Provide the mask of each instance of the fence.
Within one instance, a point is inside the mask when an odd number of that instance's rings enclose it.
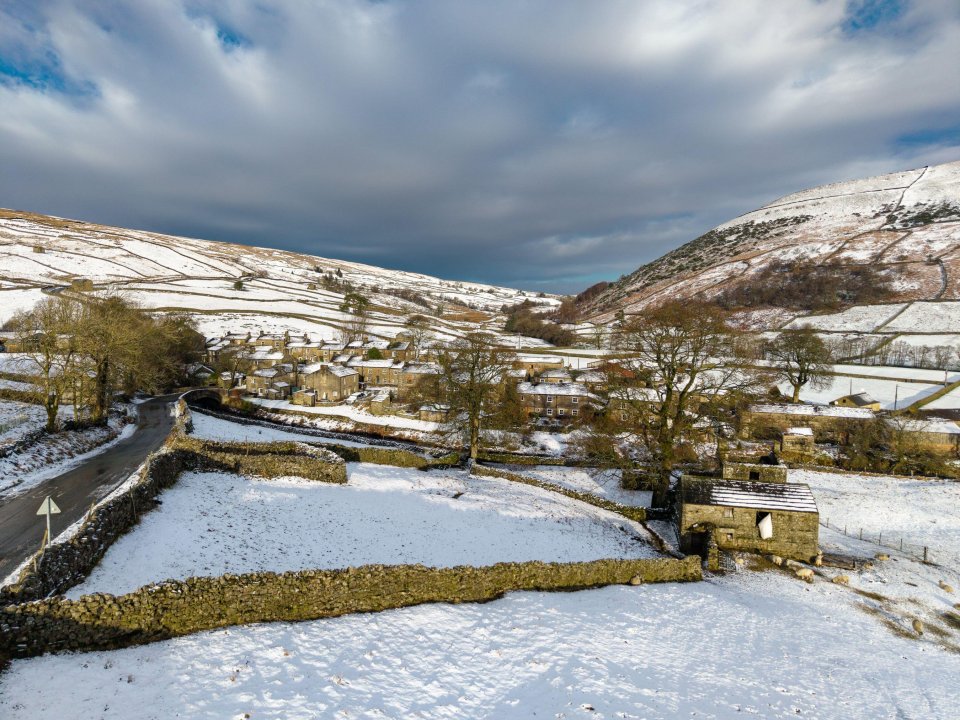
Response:
[[[893,533],[872,532],[863,528],[845,524],[841,525],[831,524],[829,518],[820,520],[820,525],[849,537],[854,538],[883,547],[898,551],[908,556],[926,563],[934,563],[933,554],[928,546],[907,542],[902,535],[898,537]]]

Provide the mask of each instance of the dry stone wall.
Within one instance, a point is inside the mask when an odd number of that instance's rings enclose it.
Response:
[[[118,648],[171,638],[204,630],[249,623],[310,620],[438,602],[456,603],[489,601],[512,591],[566,591],[618,584],[697,581],[702,577],[699,557],[681,559],[600,560],[575,563],[521,562],[479,567],[432,568],[419,565],[388,566],[370,565],[347,569],[253,574],[191,579],[148,586],[121,597],[95,593],[72,601],[59,597],[0,608],[0,657],[27,657],[49,652]]]

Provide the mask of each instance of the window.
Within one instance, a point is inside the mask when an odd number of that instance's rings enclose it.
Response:
[[[726,518],[732,518],[733,516],[733,509],[731,508],[725,508],[723,512],[723,517]]]
[[[552,415],[553,413],[553,409],[551,408],[547,408],[546,411],[546,415]]]
[[[571,411],[571,415],[574,416],[578,416],[579,411],[578,410],[577,408],[573,408]]]
[[[727,542],[728,541],[733,541],[734,537],[734,533],[732,532],[726,532],[725,534]]]
[[[579,398],[577,397],[572,397],[571,399],[571,403],[574,404],[578,404]]]
[[[559,408],[558,411],[558,415],[562,416],[565,415],[565,409],[561,408]]]
[[[760,472],[757,470],[753,470],[749,471],[749,480],[752,481],[759,481],[760,479]]]
[[[552,402],[554,398],[553,397],[552,395],[546,395],[545,397],[545,401],[548,402]]]

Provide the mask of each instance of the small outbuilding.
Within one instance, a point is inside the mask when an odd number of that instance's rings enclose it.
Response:
[[[881,403],[865,392],[852,394],[843,396],[830,402],[830,405],[840,407],[861,408],[865,408],[876,412],[881,410]]]
[[[787,466],[775,462],[769,463],[762,462],[758,463],[724,462],[722,469],[722,479],[727,480],[732,480],[756,482],[764,482],[787,483]]]
[[[789,462],[800,462],[812,458],[816,450],[814,432],[811,427],[790,427],[783,431],[780,444],[780,454],[783,459]]]
[[[802,484],[767,482],[750,482],[684,477],[681,482],[681,501],[679,528],[681,548],[688,552],[705,553],[711,545],[723,550],[733,550],[775,555],[810,562],[818,555],[819,512],[809,486]]]

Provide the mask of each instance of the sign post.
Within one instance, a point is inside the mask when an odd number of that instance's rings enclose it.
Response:
[[[61,511],[51,497],[47,496],[36,513],[38,515],[46,515],[46,545],[50,545],[51,535],[50,518],[51,514],[59,514]]]

